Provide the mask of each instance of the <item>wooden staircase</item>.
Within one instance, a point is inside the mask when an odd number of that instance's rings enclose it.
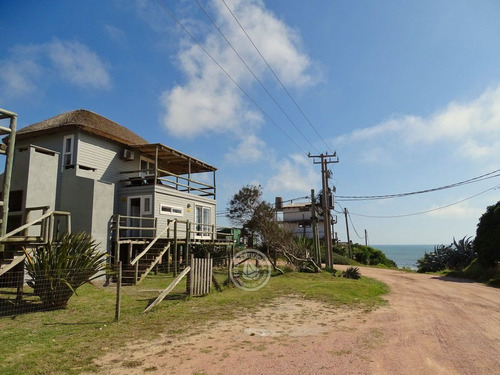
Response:
[[[16,246],[12,247],[6,246],[4,251],[0,253],[0,276],[4,275],[9,271],[14,268],[19,264],[23,262],[26,257],[25,253],[21,246]],[[33,250],[29,249],[28,252],[29,253]]]
[[[148,274],[161,260],[163,256],[168,250],[170,247],[171,241],[167,239],[158,239],[150,249],[134,264],[122,264],[122,284],[127,285],[133,285],[142,281]]]

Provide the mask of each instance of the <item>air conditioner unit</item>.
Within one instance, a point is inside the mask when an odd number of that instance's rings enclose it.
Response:
[[[134,152],[128,149],[124,149],[121,157],[123,160],[130,161],[134,160]]]

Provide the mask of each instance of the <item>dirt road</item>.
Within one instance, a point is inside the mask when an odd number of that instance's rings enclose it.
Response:
[[[387,297],[389,304],[372,312],[333,309],[320,303],[308,301],[297,296],[281,299],[253,314],[244,316],[230,322],[219,322],[209,327],[203,332],[178,341],[167,338],[130,347],[125,352],[109,354],[100,360],[103,374],[273,374],[485,374],[500,374],[500,290],[473,283],[390,270],[361,268],[362,275],[381,280],[390,286],[391,292]]]

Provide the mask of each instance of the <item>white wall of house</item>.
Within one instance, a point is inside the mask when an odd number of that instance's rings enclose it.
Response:
[[[11,192],[18,191],[22,191],[22,208],[29,208],[47,206],[54,211],[55,207],[57,170],[59,154],[53,151],[44,149],[32,145],[25,147],[16,147],[16,156],[13,167],[15,172],[11,181]],[[9,220],[15,220],[17,226],[26,221],[25,212],[20,211],[16,212],[11,212],[9,216]],[[30,213],[28,220],[31,221],[39,217],[43,214],[43,210],[37,210]],[[40,227],[36,226],[29,230],[28,235],[40,235]]]
[[[100,250],[104,252],[109,249],[110,242],[109,237],[109,231],[110,223],[114,210],[114,205],[115,189],[114,184],[107,183],[91,179],[78,176],[75,169],[67,170],[63,173],[62,184],[61,207],[65,210],[71,212],[72,230],[74,232],[84,231],[92,236],[99,245]]]
[[[303,227],[303,222],[311,222],[311,206],[308,204],[293,204],[283,207],[283,216],[282,227],[294,234],[293,236],[313,238],[313,230],[312,226]],[[324,223],[322,217],[318,215],[318,232],[319,238],[324,237]]]

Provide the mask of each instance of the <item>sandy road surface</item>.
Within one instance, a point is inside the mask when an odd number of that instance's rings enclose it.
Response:
[[[102,374],[281,374],[489,374],[500,374],[500,290],[473,283],[453,281],[432,276],[379,269],[361,268],[362,274],[383,281],[390,286],[391,292],[387,297],[389,304],[372,312],[363,312],[358,310],[334,309],[320,303],[308,301],[296,296],[279,299],[255,313],[246,315],[229,322],[219,322],[194,335],[180,340],[169,338],[132,345],[122,352],[109,353],[99,360]]]

